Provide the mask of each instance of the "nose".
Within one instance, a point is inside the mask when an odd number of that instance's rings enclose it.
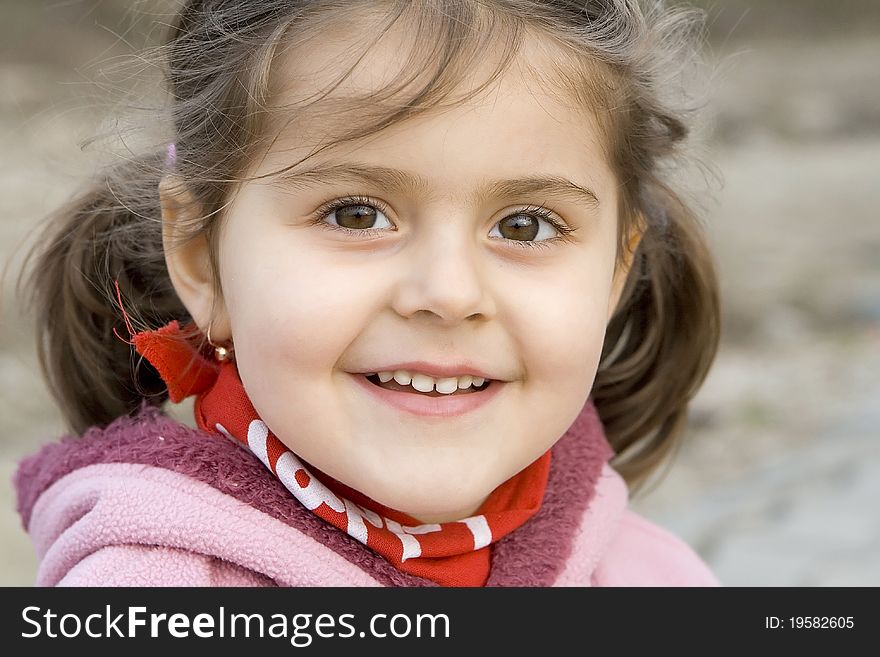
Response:
[[[442,226],[437,226],[412,239],[406,250],[405,265],[399,275],[394,296],[394,310],[403,317],[413,317],[420,313],[430,314],[440,318],[447,324],[454,324],[473,317],[491,318],[495,313],[495,304],[489,289],[485,263],[481,261],[480,249],[474,238],[454,222],[442,222]]]

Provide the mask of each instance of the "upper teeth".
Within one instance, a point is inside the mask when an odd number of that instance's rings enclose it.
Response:
[[[438,379],[419,373],[413,373],[403,370],[383,371],[376,373],[380,381],[386,383],[393,378],[399,385],[410,385],[419,392],[428,393],[435,389],[438,393],[447,394],[453,393],[458,389],[468,389],[471,385],[479,387],[485,382],[484,378],[467,375]]]

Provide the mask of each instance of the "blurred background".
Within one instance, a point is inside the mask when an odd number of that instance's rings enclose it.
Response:
[[[724,310],[723,341],[715,366],[692,406],[688,436],[669,466],[632,502],[635,509],[683,538],[703,557],[726,586],[880,585],[880,270],[880,2],[874,0],[721,0],[696,2],[709,12],[709,60],[715,66],[698,153],[722,175],[722,181],[697,175],[690,181],[704,214],[721,275]],[[114,130],[114,103],[131,82],[120,76],[118,65],[157,36],[166,17],[155,12],[156,3],[119,0],[4,0],[0,8],[0,256],[4,268],[0,338],[0,414],[7,423],[0,449],[0,585],[32,585],[37,563],[16,511],[11,479],[18,460],[61,434],[63,426],[38,372],[31,323],[11,297],[16,273],[36,223],[68,197],[107,151],[81,148],[94,135]],[[136,20],[132,7],[154,15]]]

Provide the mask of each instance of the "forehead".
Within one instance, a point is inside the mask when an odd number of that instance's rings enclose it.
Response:
[[[603,72],[598,65],[586,66],[559,42],[531,27],[495,16],[491,26],[467,26],[455,34],[436,33],[438,25],[411,17],[398,17],[392,24],[384,14],[360,10],[340,21],[328,17],[319,28],[294,33],[276,50],[268,78],[268,133],[273,141],[280,134],[287,142],[316,145],[344,137],[373,134],[414,116],[467,106],[475,107],[489,103],[502,94],[528,94],[548,112],[597,137],[608,130],[602,116],[607,113],[598,98],[585,102],[587,88],[598,88]]]
[[[500,155],[522,159],[522,154],[530,154],[532,164],[562,151],[580,150],[596,167],[596,160],[607,161],[600,107],[584,103],[584,96],[572,91],[572,83],[594,84],[580,59],[576,61],[562,45],[533,30],[524,30],[501,24],[486,33],[472,32],[447,52],[438,47],[438,40],[423,39],[410,23],[401,21],[384,30],[380,17],[365,14],[356,31],[351,29],[352,21],[326,24],[322,30],[298,36],[276,51],[269,79],[271,152],[295,150],[301,155],[349,135],[355,138],[350,144],[363,149],[364,139],[392,150],[397,145],[416,152],[412,139],[415,126],[428,127],[435,138],[442,129],[447,141],[453,125],[466,135],[479,134],[480,143],[472,143],[473,149],[492,149]],[[283,161],[291,165],[295,160],[285,156]]]

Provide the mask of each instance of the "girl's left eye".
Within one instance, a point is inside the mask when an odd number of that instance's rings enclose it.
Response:
[[[334,200],[321,207],[316,213],[315,223],[332,230],[339,230],[362,237],[365,235],[374,236],[389,230],[396,230],[386,215],[388,209],[383,203],[362,196],[354,196]],[[520,210],[515,211],[494,225],[489,235],[523,247],[546,247],[550,243],[566,240],[568,235],[575,231],[560,220],[556,219],[554,214],[542,206],[529,206]],[[546,230],[541,225],[541,221],[549,226]],[[376,226],[377,222],[384,225]]]

